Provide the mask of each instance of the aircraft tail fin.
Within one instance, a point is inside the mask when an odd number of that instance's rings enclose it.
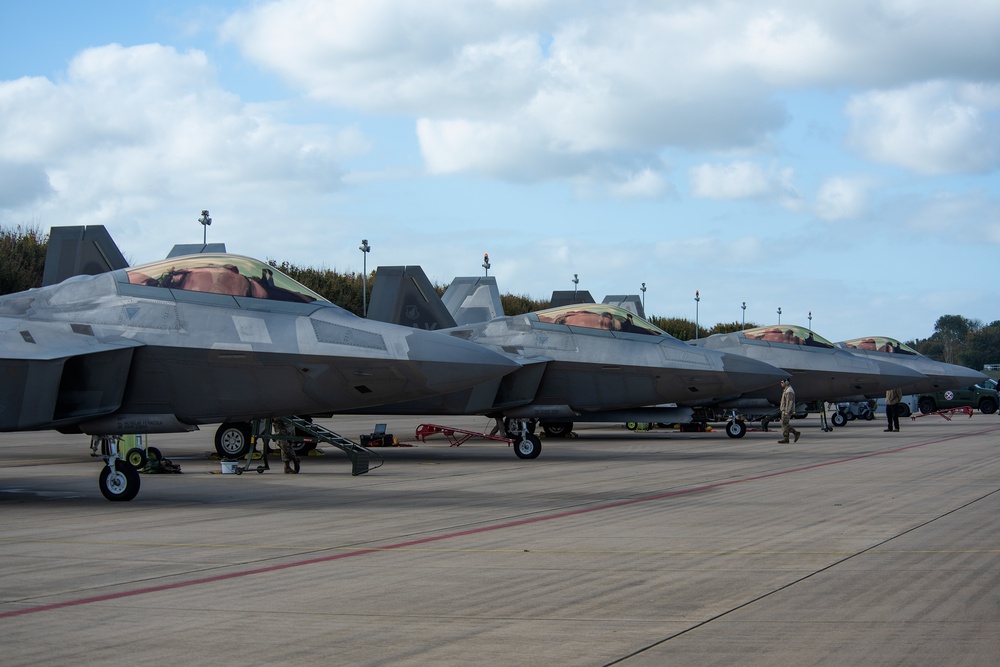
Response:
[[[495,277],[483,276],[485,277],[456,277],[445,292],[442,298],[443,303],[458,325],[472,324],[487,321],[504,315],[503,307],[497,283]]]
[[[434,330],[455,327],[456,323],[420,266],[389,266],[376,269],[367,316],[370,319],[423,329]]]
[[[91,225],[89,226],[68,226],[51,228],[48,241],[46,258],[43,273],[42,286],[55,284],[75,275],[94,275],[130,266],[103,225]]]

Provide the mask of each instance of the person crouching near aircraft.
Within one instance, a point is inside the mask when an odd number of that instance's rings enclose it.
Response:
[[[779,384],[783,388],[780,404],[782,433],[783,437],[778,443],[789,443],[789,435],[793,434],[795,443],[799,440],[800,432],[792,427],[790,423],[791,416],[795,409],[795,393],[790,383],[787,379],[782,379]]]

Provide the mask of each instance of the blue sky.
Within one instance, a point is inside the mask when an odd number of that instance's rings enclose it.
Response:
[[[214,220],[207,237],[241,254],[345,271],[361,271],[360,239],[369,239],[368,266],[421,264],[434,281],[479,274],[485,251],[502,290],[542,298],[578,283],[600,300],[606,294],[635,294],[645,282],[647,313],[698,319],[703,326],[745,318],[758,324],[799,323],[834,341],[877,333],[907,339],[929,337],[939,315],[958,314],[988,323],[999,319],[996,284],[1000,230],[1000,2],[919,0],[612,2],[553,0],[444,1],[341,0],[66,2],[0,2],[0,223],[6,227],[105,224],[132,263],[159,260],[174,243],[200,242],[199,212],[208,208]]]

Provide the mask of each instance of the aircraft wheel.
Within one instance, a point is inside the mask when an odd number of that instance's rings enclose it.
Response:
[[[138,469],[145,467],[147,460],[147,454],[140,448],[136,447],[130,449],[125,455],[124,459],[135,468]]]
[[[525,459],[533,459],[539,456],[541,449],[541,442],[539,438],[533,434],[528,434],[523,438],[515,443],[515,453],[518,458]]]
[[[746,434],[747,428],[743,420],[733,420],[727,423],[726,430],[727,435],[731,438],[741,438]]]
[[[573,424],[572,422],[552,422],[550,423],[542,423],[542,428],[545,434],[549,437],[557,438],[558,437],[567,437],[572,432]]]
[[[831,419],[831,423],[835,426],[840,427],[845,425],[847,420],[843,413],[837,412],[832,415]]]
[[[99,482],[101,492],[108,501],[130,501],[137,495],[140,485],[140,476],[137,470],[125,460],[114,460],[111,466],[105,466],[100,473]]]
[[[229,422],[221,424],[215,435],[215,447],[220,457],[224,459],[232,459],[245,457],[250,451],[251,428],[248,422]]]

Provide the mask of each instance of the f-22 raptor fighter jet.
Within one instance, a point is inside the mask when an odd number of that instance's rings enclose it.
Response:
[[[466,340],[360,318],[335,305],[263,262],[235,255],[198,254],[92,275],[75,276],[58,284],[0,297],[0,431],[56,429],[65,433],[110,434],[150,433],[195,430],[199,425],[293,415],[318,414],[421,399],[481,385],[519,368],[510,358]],[[111,500],[131,500],[139,490],[139,475],[129,463],[111,455],[100,477],[102,493]]]
[[[529,431],[528,421],[541,420],[547,433],[554,434],[556,429],[569,430],[574,420],[586,421],[589,414],[680,401],[720,399],[772,385],[789,375],[772,365],[742,356],[689,346],[623,308],[607,304],[576,304],[521,315],[496,317],[459,326],[419,266],[377,268],[368,317],[440,332],[440,337],[467,340],[509,357],[521,367],[504,377],[476,388],[422,400],[379,407],[381,414],[483,414],[513,423],[507,434],[515,440],[515,453],[522,458],[538,457],[541,441]]]

